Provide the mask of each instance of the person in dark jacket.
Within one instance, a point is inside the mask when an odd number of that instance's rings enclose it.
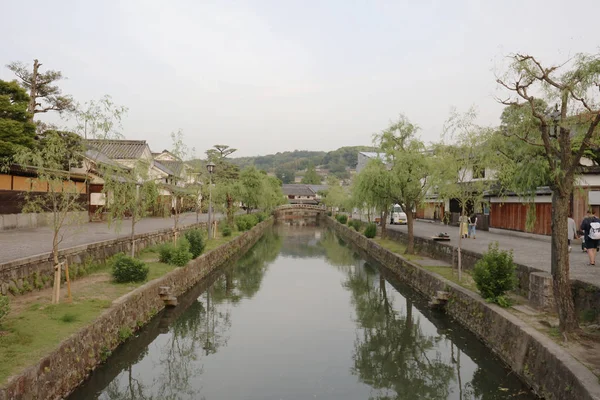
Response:
[[[594,238],[590,236],[590,233],[593,228],[592,224],[600,223],[600,219],[595,215],[595,211],[591,210],[590,213],[591,215],[583,220],[580,228],[583,231],[586,250],[588,254],[590,265],[595,265],[595,259],[598,247],[600,246],[600,240]]]

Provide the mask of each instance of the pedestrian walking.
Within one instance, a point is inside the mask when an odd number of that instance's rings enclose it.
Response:
[[[576,224],[573,218],[572,219],[572,214],[569,214],[568,221],[568,250],[570,253],[572,249],[571,244],[572,240],[577,239],[578,239]]]
[[[462,215],[460,218],[460,233],[462,238],[467,238],[468,236],[468,218],[466,215]]]
[[[472,214],[468,221],[468,236],[473,239],[475,239],[476,234],[477,216],[474,214]]]
[[[581,227],[581,229],[584,233],[585,246],[589,257],[590,265],[595,265],[595,260],[597,249],[600,244],[600,220],[595,214],[595,210],[590,211],[591,216],[583,220]]]
[[[581,238],[581,248],[583,252],[586,252],[586,247],[585,242],[586,244],[585,238],[585,234],[581,228],[586,222],[587,224],[586,220],[591,217],[591,214],[589,210],[588,210],[580,225],[580,229],[578,232],[578,234]]]

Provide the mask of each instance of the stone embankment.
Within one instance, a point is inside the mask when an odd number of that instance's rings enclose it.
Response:
[[[54,264],[51,253],[47,253],[0,264],[0,294],[5,295],[9,294],[18,295],[33,290],[51,286],[54,273]],[[72,274],[81,266],[90,263],[103,263],[109,258],[118,253],[123,252],[128,254],[131,250],[131,238],[120,238],[111,240],[102,241],[64,249],[59,251],[59,260],[67,262]],[[152,232],[135,235],[136,252],[157,244],[173,240],[174,229],[170,228]],[[181,230],[179,234],[189,229],[198,228],[206,228],[206,222],[187,226]]]
[[[445,311],[475,334],[517,374],[543,398],[548,399],[600,400],[600,386],[595,375],[556,343],[506,310],[496,305],[488,303],[480,296],[442,277],[408,261],[401,256],[386,249],[352,229],[330,218],[325,218],[326,223],[341,237],[362,250],[393,272],[397,277],[430,298],[434,298],[439,291],[449,292],[449,296]]]
[[[179,296],[183,294],[224,263],[245,252],[260,239],[266,229],[274,223],[270,219],[259,224],[252,229],[229,242],[191,261],[184,267],[175,269],[162,277],[149,282],[113,302],[112,306],[104,312],[92,323],[64,340],[55,351],[19,375],[11,378],[0,391],[0,400],[33,399],[61,399],[81,384],[96,366],[103,362],[120,343],[124,332],[132,332],[145,324],[165,306],[159,295],[161,286],[169,286],[174,295]]]

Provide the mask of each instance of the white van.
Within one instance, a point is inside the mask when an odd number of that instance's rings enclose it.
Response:
[[[401,206],[397,204],[396,203],[393,207],[390,218],[390,224],[407,224],[407,217]]]

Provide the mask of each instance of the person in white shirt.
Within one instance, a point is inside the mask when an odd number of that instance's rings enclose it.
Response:
[[[571,245],[571,241],[578,238],[577,231],[576,223],[572,217],[572,214],[569,214],[568,221],[568,251],[570,252],[572,248]]]

